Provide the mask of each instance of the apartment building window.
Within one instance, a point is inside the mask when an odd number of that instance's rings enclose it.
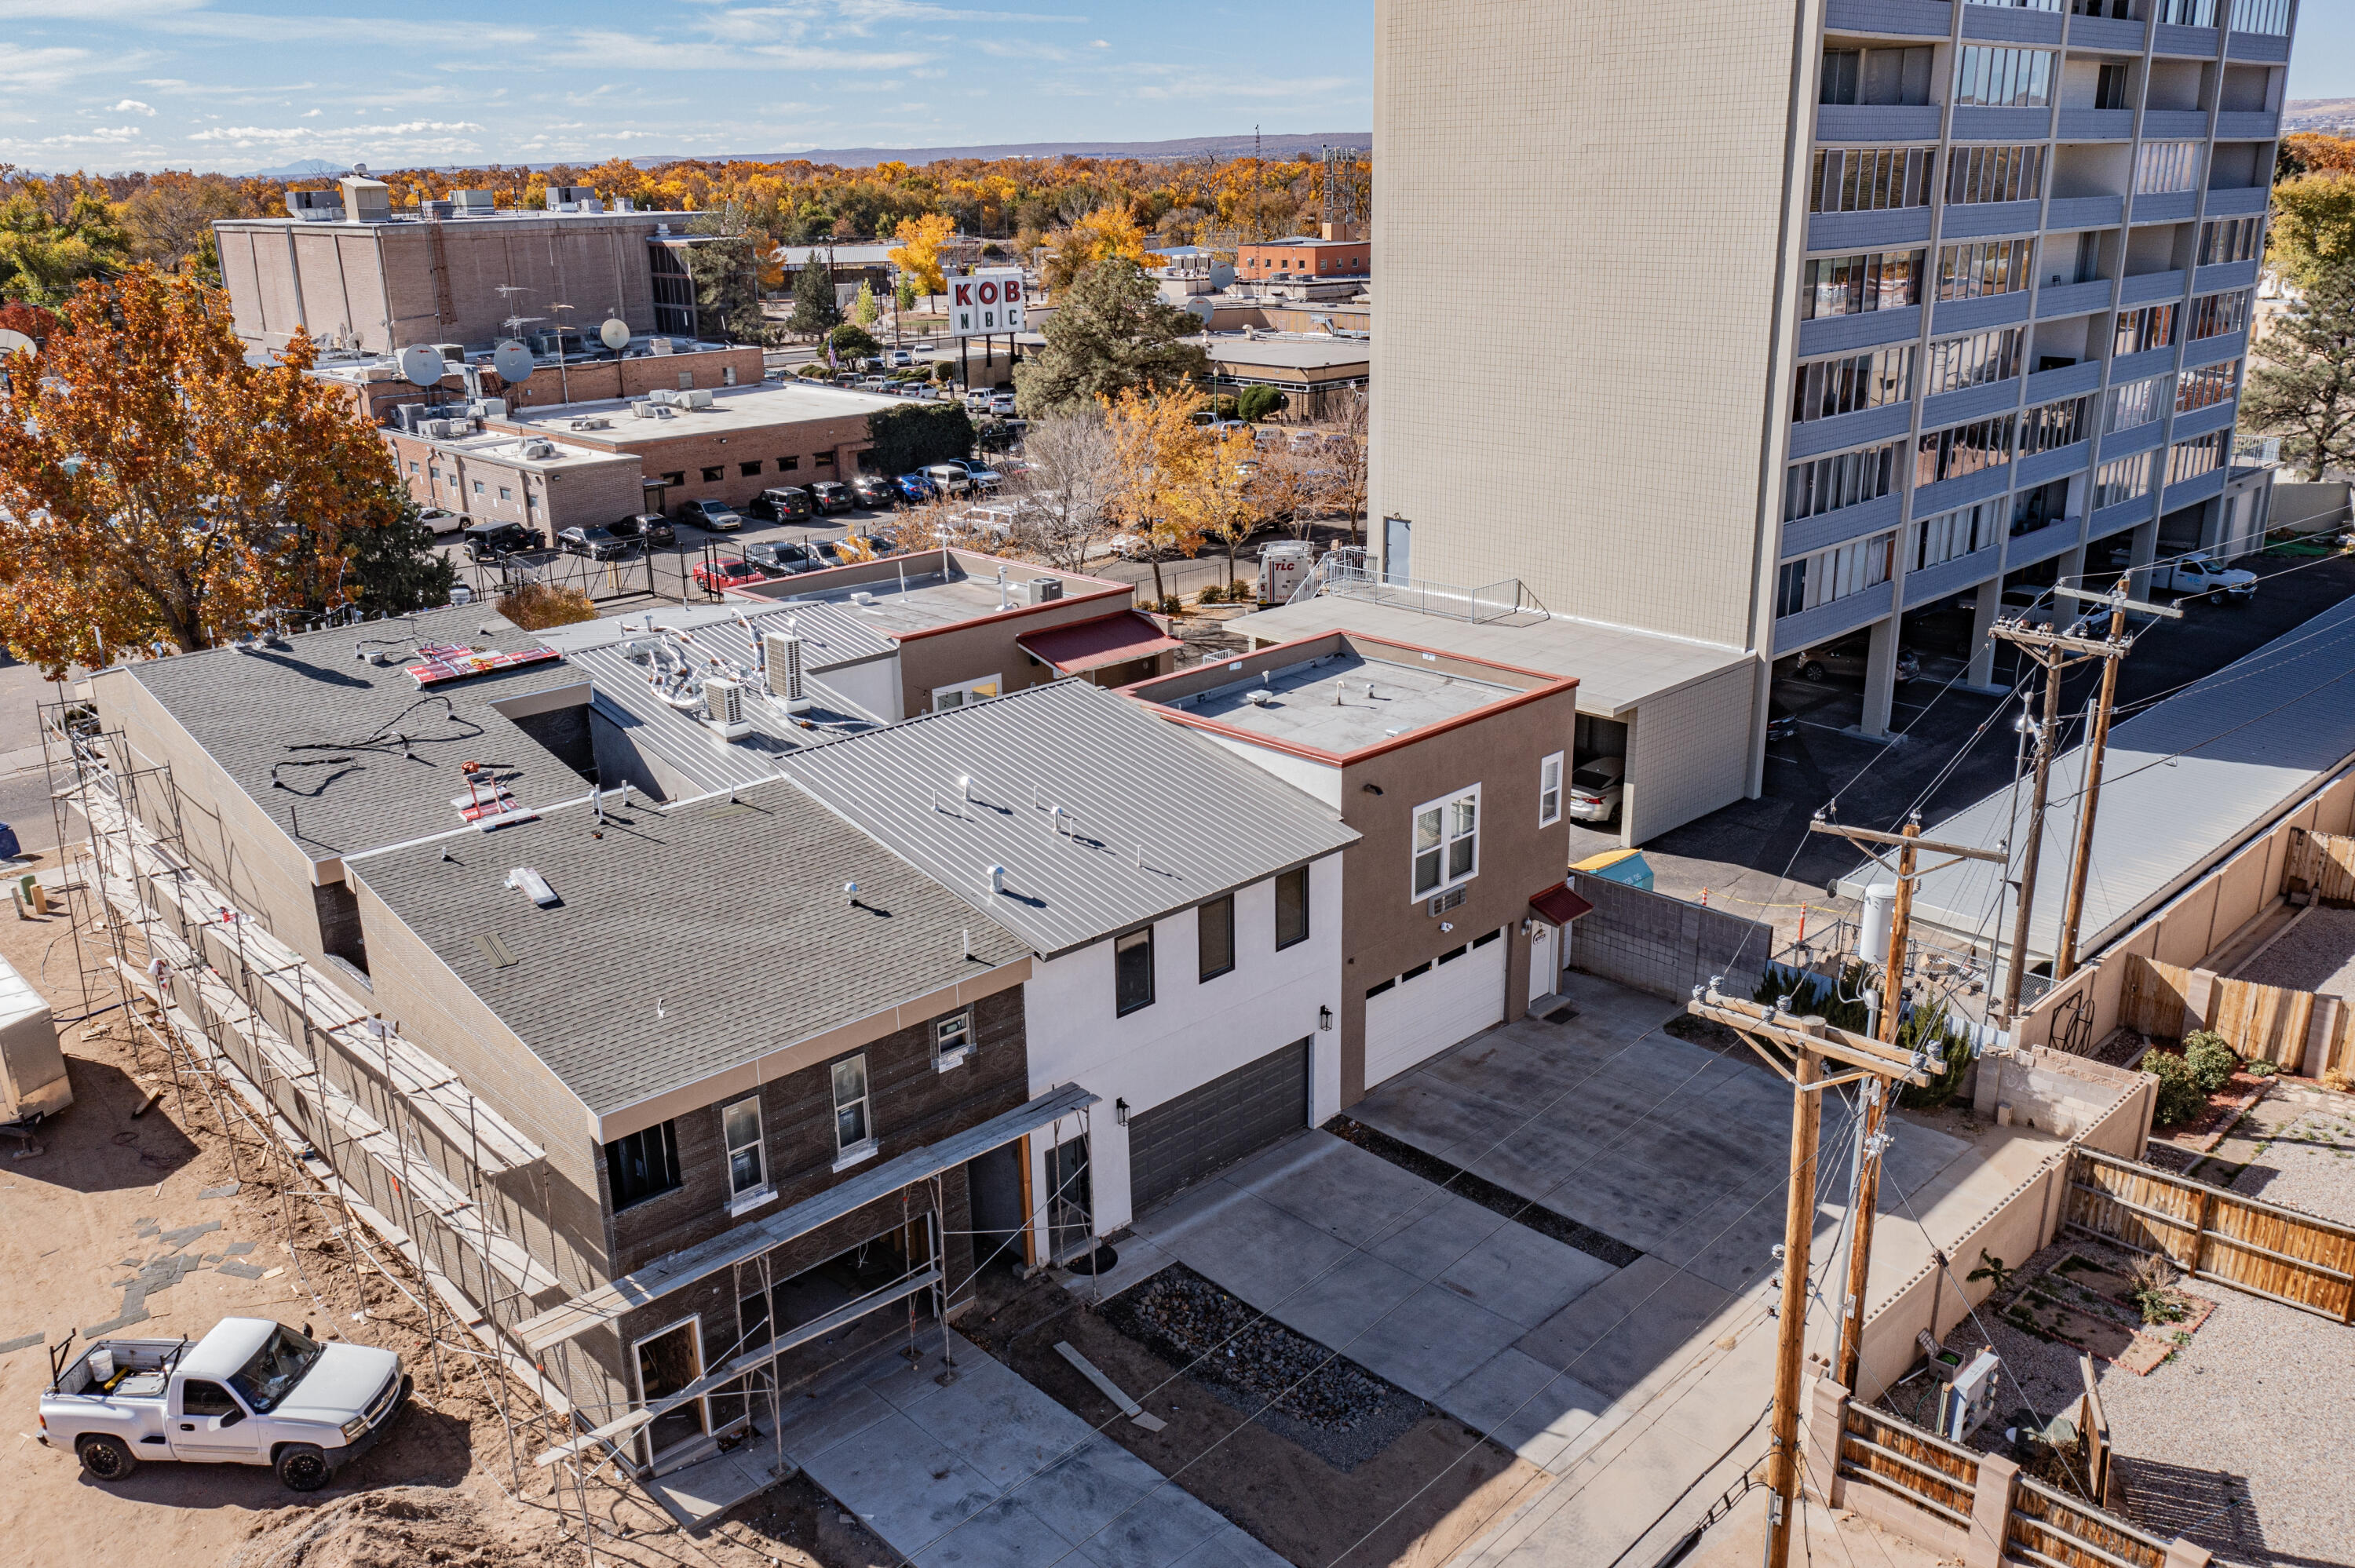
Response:
[[[686,483],[685,471],[666,471],[661,477],[662,483],[667,487],[681,487]]]
[[[2070,0],[2069,11],[2073,15],[2124,20],[2134,20],[2133,0]]]
[[[1799,365],[1795,376],[1794,422],[1806,422],[1906,401],[1911,398],[1913,345],[1905,344]]]
[[[485,492],[485,482],[479,480],[473,481],[473,493],[477,495],[483,495]]]
[[[1879,498],[1895,489],[1898,453],[1902,442],[1889,443],[1797,463],[1787,470],[1785,518],[1787,523]]]
[[[2021,417],[2019,452],[2022,458],[2072,445],[2089,438],[2092,432],[2092,394],[2030,408]]]
[[[2158,142],[2142,143],[2137,151],[2134,190],[2137,195],[2164,194],[2191,190],[2196,184],[2200,147],[2196,142]]]
[[[2003,504],[2000,501],[1990,501],[1915,521],[1912,569],[1918,570],[1956,559],[1991,546],[1999,539]]]
[[[442,477],[437,465],[428,469],[429,481],[438,483]]]
[[[1878,252],[1807,260],[1803,266],[1802,319],[1853,314],[1918,304],[1926,251],[1918,250]]]
[[[973,1010],[968,1007],[934,1022],[933,1062],[937,1071],[947,1071],[962,1064],[975,1044]]]
[[[762,471],[762,464],[760,460],[740,462],[739,467],[740,477],[750,478],[759,476]]]
[[[2252,216],[2241,218],[2211,220],[2202,225],[2197,265],[2205,266],[2240,262],[2254,259],[2258,254],[2262,218]]]
[[[1777,574],[1776,616],[1784,617],[1838,600],[1888,583],[1893,572],[1897,532],[1891,530],[1859,540],[1822,551],[1783,565]]]
[[[2178,377],[2176,411],[2180,414],[2226,402],[2234,397],[2241,361],[2236,359],[2184,372]]]
[[[669,1119],[604,1144],[612,1204],[616,1212],[678,1187],[680,1181],[675,1126]]]
[[[2098,64],[2093,106],[2096,111],[2127,111],[2132,107],[2129,98],[2129,66],[2123,62],[2110,61]]]
[[[1116,1016],[1124,1016],[1151,1005],[1155,1000],[1153,949],[1153,928],[1149,926],[1115,938],[1114,945]]]
[[[2017,415],[2006,413],[1934,431],[1925,431],[1918,438],[1914,482],[1919,487],[2010,462],[2016,430]]]
[[[871,1150],[875,1145],[869,1114],[869,1091],[865,1054],[861,1053],[832,1065],[831,1075],[838,1160]]]
[[[2105,429],[2109,433],[2132,429],[2157,419],[2166,411],[2173,377],[2170,374],[2114,387],[2108,391]]]
[[[1987,297],[2025,290],[2030,286],[2032,240],[2023,239],[1982,241],[1942,247],[1939,256],[1938,301],[1951,301]]]
[[[2059,14],[2063,10],[2062,0],[1970,0],[1971,4],[1988,6],[2027,9]]]
[[[1561,788],[1564,756],[1558,752],[1542,758],[1540,765],[1540,827],[1550,826],[1560,819],[1561,809]]]
[[[2229,431],[2218,431],[2174,444],[2169,450],[2166,482],[2172,485],[2211,472],[2222,465],[2225,461]]]
[[[2041,194],[2045,148],[2041,145],[1954,146],[1948,156],[1945,201],[1953,205],[1989,203],[2038,199]]]
[[[1274,880],[1274,948],[1280,950],[1305,940],[1309,934],[1309,874],[1307,866],[1302,866],[1280,874]]]
[[[2066,478],[2015,493],[2010,531],[2013,536],[2032,533],[2064,519],[2070,482]]]
[[[1198,981],[1206,981],[1231,971],[1235,967],[1235,928],[1233,895],[1228,895],[1198,906]]]
[[[2173,344],[2177,306],[2170,303],[2150,305],[2119,313],[2114,332],[2113,356],[2120,356],[2168,346]]]
[[[2006,380],[2020,374],[2024,330],[2013,327],[1939,341],[1929,346],[1923,390],[1927,396]]]
[[[1412,861],[1412,895],[1419,900],[1476,876],[1478,853],[1479,787],[1476,786],[1451,798],[1427,802],[1415,809]]]
[[[420,471],[420,463],[414,460],[410,460],[408,465],[409,471],[412,476]]]
[[[2093,486],[2092,505],[2095,510],[2136,499],[2149,493],[2157,452],[2146,451],[2104,464],[2097,470]]]
[[[2249,293],[2241,291],[2196,297],[2190,305],[2187,340],[2193,341],[2240,331],[2244,327]]]
[[[2156,0],[2158,25],[2197,27],[2211,27],[2215,25],[2216,14],[2215,0]]]
[[[706,483],[720,483],[724,478],[724,465],[702,466],[700,472],[702,482]]]
[[[1842,212],[1899,209],[1928,205],[1936,154],[1934,147],[1892,148],[1829,148],[1815,152],[1808,207],[1811,212]]]
[[[767,1184],[760,1102],[756,1095],[728,1105],[721,1109],[723,1143],[728,1165],[730,1200],[735,1202],[765,1191]]]
[[[821,451],[813,457],[813,467],[833,467],[836,463],[836,453],[829,451]]]
[[[1819,83],[1819,102],[1838,105],[1928,105],[1934,52],[1932,47],[1920,47],[1861,49],[1826,48]]]
[[[2050,105],[2055,55],[2046,50],[1968,45],[1959,49],[1953,102],[1959,106],[1995,107],[2044,107]]]
[[[2289,29],[2289,0],[2234,0],[2231,15],[2231,27],[2233,32],[2286,36]]]

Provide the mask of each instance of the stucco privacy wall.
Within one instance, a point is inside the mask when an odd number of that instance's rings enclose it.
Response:
[[[2128,953],[2184,968],[2196,968],[2279,899],[2291,851],[2291,828],[2345,835],[2355,823],[2355,768],[2340,772],[2251,841],[2100,954],[2024,1014],[2015,1033],[2023,1044],[2047,1044],[2073,1013],[2082,994],[2094,999],[2090,1042],[2099,1042],[2118,1025]]]

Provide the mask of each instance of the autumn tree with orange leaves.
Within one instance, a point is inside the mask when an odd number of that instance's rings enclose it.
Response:
[[[408,556],[416,522],[387,444],[334,390],[304,375],[315,350],[300,334],[267,369],[249,365],[218,293],[140,266],[110,281],[87,283],[69,299],[37,355],[10,358],[0,394],[0,639],[16,658],[59,673],[69,664],[102,665],[113,655],[203,650],[250,631],[267,611],[297,618],[360,605],[368,560]]]

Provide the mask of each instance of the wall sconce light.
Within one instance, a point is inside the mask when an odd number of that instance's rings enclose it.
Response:
[[[1319,1006],[1319,1032],[1331,1032],[1333,1025],[1333,1011],[1327,1006]]]
[[[1130,1107],[1125,1098],[1115,1098],[1115,1123],[1124,1128],[1129,1123]]]
[[[1443,921],[1440,927],[1443,934],[1448,933],[1452,933],[1454,927],[1452,922],[1448,922]]]
[[[1520,933],[1526,936],[1530,935],[1533,930],[1533,922],[1531,918],[1524,916],[1519,923]]]

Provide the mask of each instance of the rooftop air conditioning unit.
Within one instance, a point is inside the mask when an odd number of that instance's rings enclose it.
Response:
[[[655,409],[651,401],[633,401],[630,410],[634,418],[650,419],[655,417]]]
[[[683,389],[675,396],[673,401],[677,406],[694,409],[709,408],[712,406],[713,398],[711,392],[704,389]]]
[[[507,416],[507,401],[503,398],[485,398],[468,411],[475,418],[504,418]]]
[[[1028,580],[1023,585],[1023,602],[1028,605],[1038,605],[1062,599],[1064,584],[1059,577],[1042,577]]]
[[[429,439],[446,439],[450,433],[450,422],[444,419],[435,418],[422,421],[420,427],[421,433]]]
[[[486,189],[460,189],[450,192],[450,202],[461,216],[486,215],[496,210],[496,192]]]
[[[797,634],[772,632],[763,635],[764,667],[767,689],[772,697],[783,701],[788,714],[805,713],[814,705],[806,692],[802,640]]]
[[[652,355],[659,356],[666,356],[675,353],[675,346],[672,339],[666,337],[656,337],[649,340],[649,350]]]
[[[657,388],[650,391],[647,396],[648,401],[657,405],[671,405],[678,396],[674,390],[667,388]]]
[[[752,726],[744,716],[741,683],[730,679],[708,679],[702,687],[705,707],[704,719],[723,741],[734,741],[750,734]]]
[[[305,221],[323,221],[340,220],[344,212],[341,191],[308,191],[289,189],[284,194],[285,206],[291,216]]]
[[[430,221],[446,220],[453,215],[453,204],[446,199],[421,199],[418,205],[419,217]]]
[[[527,460],[542,461],[553,459],[557,454],[557,448],[553,442],[543,440],[524,441],[520,450],[520,455]]]

